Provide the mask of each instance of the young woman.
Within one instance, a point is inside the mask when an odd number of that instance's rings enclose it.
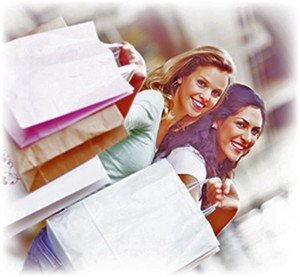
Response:
[[[170,130],[159,148],[160,158],[166,157],[174,167],[176,171],[184,182],[188,184],[210,178],[206,183],[205,189],[202,193],[206,201],[202,202],[202,206],[207,206],[207,204],[217,204],[216,210],[207,217],[211,224],[216,235],[230,222],[238,210],[239,206],[239,201],[238,192],[235,186],[231,180],[233,176],[233,172],[241,158],[248,154],[262,133],[266,117],[266,112],[264,103],[259,95],[250,88],[242,84],[236,83],[230,86],[222,103],[218,108],[198,121],[186,127],[184,131],[178,132],[175,130]],[[196,195],[198,198],[199,190]]]
[[[125,124],[130,136],[98,155],[110,178],[113,183],[151,164],[157,149],[166,134],[171,127],[178,131],[197,120],[205,114],[213,110],[224,96],[227,88],[231,83],[235,69],[231,58],[226,52],[212,46],[207,46],[194,49],[170,59],[167,63],[150,73],[145,83],[144,90],[136,94],[128,114],[126,102],[118,103],[118,107],[126,114]],[[36,270],[44,272],[52,272],[63,268],[54,252],[47,236],[45,227],[35,238],[29,251],[24,266],[24,270]],[[144,70],[144,63],[141,56],[131,47],[127,45],[122,51],[128,52],[122,54],[124,59],[123,64],[130,63],[137,63],[137,69],[134,76],[138,76],[135,83],[130,82],[135,88],[135,94],[143,82]]]
[[[142,91],[137,94],[127,115],[125,121],[125,126],[129,132],[129,137],[98,155],[113,183],[151,164],[157,149],[166,134],[171,127],[179,131],[215,108],[222,99],[228,86],[231,84],[235,70],[231,57],[224,51],[212,46],[205,46],[196,48],[172,58],[163,65],[149,73]]]

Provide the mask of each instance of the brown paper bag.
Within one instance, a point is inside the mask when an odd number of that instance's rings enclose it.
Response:
[[[30,35],[34,34],[51,30],[64,27],[67,27],[67,25],[65,21],[62,16],[58,16],[60,17],[54,18],[54,19],[50,21],[40,25],[34,29],[32,30],[28,33],[25,35]]]
[[[27,147],[20,149],[9,137],[7,138],[8,146],[8,151],[14,165],[27,190],[32,191],[38,188],[95,156],[100,152],[115,144],[126,137],[129,134],[123,124],[124,120],[116,105],[113,105],[82,120],[62,130],[44,138],[34,143]]]

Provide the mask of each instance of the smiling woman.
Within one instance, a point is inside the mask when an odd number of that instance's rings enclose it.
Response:
[[[197,181],[201,181],[209,179],[206,183],[204,194],[204,201],[201,202],[202,207],[206,207],[208,202],[217,205],[216,210],[207,217],[217,235],[230,222],[238,210],[239,206],[239,198],[237,189],[231,180],[233,176],[233,171],[242,157],[246,155],[252,148],[263,131],[266,115],[264,103],[258,94],[248,87],[242,84],[236,83],[230,86],[224,100],[217,109],[202,118],[196,122],[186,127],[183,131],[179,132],[173,129],[169,132],[160,146],[159,151],[159,158],[167,158],[173,166],[183,181],[187,184]],[[199,191],[192,193],[198,202],[199,195]]]
[[[125,120],[125,125],[130,134],[126,139],[99,154],[99,157],[111,180],[115,182],[151,164],[157,149],[171,127],[179,131],[189,125],[214,109],[222,100],[228,87],[232,82],[235,71],[235,66],[229,54],[225,51],[212,46],[202,46],[183,53],[170,59],[163,65],[149,73],[146,79],[142,91],[138,93]]]
[[[187,115],[191,117],[197,117],[201,114],[204,114],[215,106],[222,96],[224,92],[228,85],[228,77],[219,69],[213,66],[199,66],[192,74],[186,77],[182,77],[178,78],[177,82],[179,86],[177,91],[174,97],[174,106],[171,112],[173,116],[173,121],[180,117]]]
[[[248,107],[241,108],[239,112],[229,117],[223,121],[219,120],[214,124],[214,128],[219,130],[216,132],[217,148],[217,161],[219,162],[227,158],[233,162],[238,160],[242,156],[249,152],[256,142],[261,132],[263,124],[263,119],[261,110],[259,108],[252,106],[246,106]]]
[[[180,130],[194,122],[215,108],[221,102],[227,88],[232,83],[236,72],[235,65],[231,57],[225,50],[212,46],[201,46],[178,55],[170,59],[163,65],[150,72],[145,82],[144,89],[149,89],[160,92],[164,98],[164,108],[157,135],[156,147],[158,147],[170,128]]]

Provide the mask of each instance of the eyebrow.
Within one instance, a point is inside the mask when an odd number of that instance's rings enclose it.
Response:
[[[198,75],[198,77],[202,77],[200,78],[204,79],[204,81],[210,84],[212,84],[212,82],[207,79],[207,78],[202,75]],[[220,88],[214,88],[214,90],[217,90],[223,92],[224,90]]]
[[[237,118],[243,120],[249,127],[250,124],[245,118],[241,117],[237,117]],[[262,128],[262,126],[256,126],[253,128],[258,128],[260,131]]]
[[[242,120],[249,125],[251,124],[244,118],[242,117],[237,117],[237,119],[241,119]]]

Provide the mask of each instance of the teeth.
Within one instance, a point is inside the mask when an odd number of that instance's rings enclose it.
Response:
[[[235,147],[240,150],[244,150],[245,148],[245,147],[237,143],[233,142],[232,143],[234,146]]]
[[[204,106],[202,103],[197,100],[193,98],[192,98],[195,105],[199,107],[199,108],[203,108]]]

